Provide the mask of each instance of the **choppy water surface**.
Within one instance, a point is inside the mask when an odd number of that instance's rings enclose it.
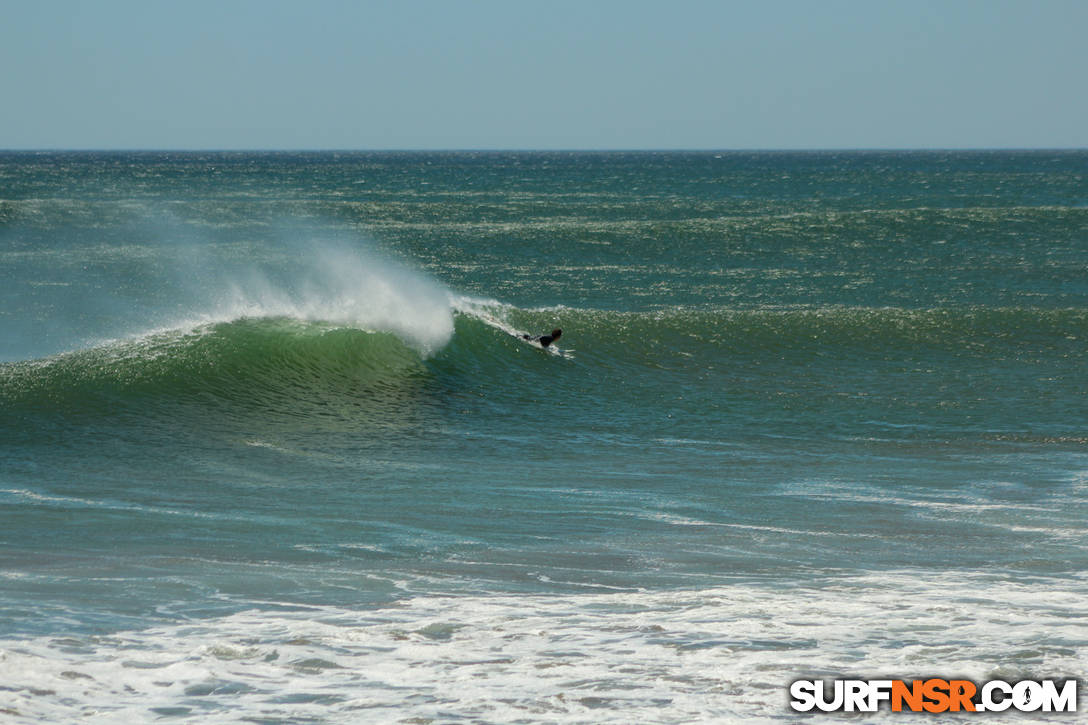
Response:
[[[788,719],[787,685],[798,677],[948,675],[1011,679],[1078,676],[1086,667],[1086,499],[1088,495],[1088,153],[810,153],[806,154],[0,154],[0,440],[0,711],[16,721],[189,719],[201,722],[664,722]],[[565,333],[551,355],[518,338],[559,326]]]

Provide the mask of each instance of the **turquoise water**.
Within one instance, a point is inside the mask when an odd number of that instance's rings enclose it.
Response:
[[[17,720],[170,718],[203,722],[675,722],[791,719],[785,692],[795,678],[831,676],[1077,677],[1088,663],[1086,521],[1088,510],[1088,152],[866,153],[312,153],[0,153],[0,665],[3,711]],[[565,334],[550,354],[517,338],[559,327]]]

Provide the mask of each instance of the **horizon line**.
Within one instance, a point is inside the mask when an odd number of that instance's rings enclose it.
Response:
[[[603,153],[816,153],[837,152],[841,153],[908,152],[1053,152],[1088,151],[1088,146],[1013,146],[883,147],[830,147],[737,147],[733,148],[665,147],[599,148],[581,147],[531,148],[475,147],[359,148],[315,147],[132,147],[36,147],[0,148],[0,153]]]

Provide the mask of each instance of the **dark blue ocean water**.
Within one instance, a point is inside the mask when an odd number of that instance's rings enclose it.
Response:
[[[787,684],[810,674],[1002,676],[1006,679],[1079,676],[1086,662],[1088,478],[1088,152],[860,153],[0,153],[0,671],[0,710],[19,721],[172,717],[202,722],[650,722],[788,720]],[[545,352],[518,337],[563,328],[557,348]]]

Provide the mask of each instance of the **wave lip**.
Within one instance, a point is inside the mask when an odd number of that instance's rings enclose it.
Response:
[[[0,365],[0,401],[8,413],[48,413],[97,415],[127,409],[145,415],[182,405],[211,406],[225,414],[276,410],[300,412],[343,400],[378,399],[375,390],[409,386],[423,367],[421,353],[392,332],[367,332],[356,327],[284,317],[243,318],[158,332],[42,359]]]
[[[395,262],[346,248],[319,245],[305,251],[297,270],[289,279],[273,279],[254,269],[227,281],[225,293],[220,295],[212,315],[220,322],[246,317],[283,317],[355,327],[373,333],[390,332],[428,357],[448,343],[453,334],[453,313],[448,290],[425,275]]]

